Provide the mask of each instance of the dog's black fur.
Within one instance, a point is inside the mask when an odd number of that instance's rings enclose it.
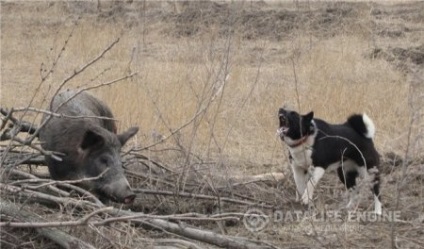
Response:
[[[325,170],[332,165],[336,166],[337,172],[340,179],[348,189],[355,187],[358,174],[356,168],[365,166],[369,169],[379,166],[379,155],[374,146],[372,139],[374,131],[374,125],[370,119],[366,116],[357,114],[350,116],[346,122],[342,124],[330,124],[320,119],[314,119],[314,113],[311,112],[305,115],[301,115],[295,111],[291,111],[281,108],[278,113],[280,126],[279,133],[281,138],[289,147],[291,154],[295,151],[299,151],[299,146],[304,146],[306,150],[311,150],[309,162],[315,167],[320,167]],[[380,196],[379,183],[379,176],[378,171],[374,173],[373,192],[376,197]],[[347,170],[343,169],[341,165],[348,160],[353,161],[356,166]],[[297,166],[305,167],[310,165],[294,165]],[[293,155],[291,157],[293,161]]]

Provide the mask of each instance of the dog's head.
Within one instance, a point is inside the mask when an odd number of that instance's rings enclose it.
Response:
[[[305,115],[301,115],[295,111],[287,110],[283,108],[280,108],[278,113],[279,125],[278,133],[281,139],[290,145],[294,145],[298,141],[314,133],[314,128],[313,119],[314,113],[310,112]]]

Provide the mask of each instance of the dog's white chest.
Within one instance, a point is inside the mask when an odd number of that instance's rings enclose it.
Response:
[[[306,169],[308,169],[312,164],[312,148],[304,146],[300,146],[296,148],[290,148],[289,150],[292,157],[293,163],[296,167],[300,167]]]

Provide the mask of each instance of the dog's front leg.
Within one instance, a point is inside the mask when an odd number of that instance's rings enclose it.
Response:
[[[300,167],[293,163],[291,166],[292,168],[293,173],[296,186],[296,201],[299,201],[299,196],[303,194],[306,188],[306,184],[308,180],[309,176],[309,174],[307,170],[306,170],[302,167]]]
[[[319,181],[322,177],[324,175],[325,171],[322,167],[315,167],[313,170],[312,175],[308,182],[307,183],[306,189],[304,191],[301,199],[302,203],[306,205],[308,204],[310,200],[312,200],[315,187],[318,183]]]

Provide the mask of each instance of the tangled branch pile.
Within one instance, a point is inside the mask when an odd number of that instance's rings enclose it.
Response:
[[[260,184],[265,181],[272,182],[282,178],[282,174],[269,174],[258,177],[236,178],[229,179],[226,185],[205,187],[205,180],[194,177],[187,178],[183,184],[179,184],[181,174],[145,156],[137,149],[132,148],[125,153],[126,173],[133,182],[133,186],[148,185],[148,187],[134,190],[147,201],[130,206],[120,207],[113,203],[106,205],[89,192],[73,184],[91,179],[84,179],[77,181],[54,181],[38,173],[34,166],[45,168],[44,155],[51,155],[52,152],[45,151],[35,143],[34,134],[38,134],[38,128],[25,121],[21,121],[13,117],[13,110],[9,111],[1,109],[2,119],[1,139],[10,143],[1,147],[1,168],[2,180],[0,184],[2,192],[1,199],[2,227],[9,229],[20,228],[33,228],[40,234],[65,248],[72,248],[76,245],[82,248],[93,248],[98,247],[72,233],[72,227],[90,227],[96,230],[100,227],[109,226],[119,231],[119,223],[125,223],[133,229],[159,230],[178,238],[157,242],[160,244],[189,245],[196,247],[193,240],[229,248],[257,248],[261,246],[270,247],[264,243],[240,237],[232,237],[196,226],[196,224],[212,228],[218,228],[225,223],[229,224],[240,221],[244,214],[239,212],[229,212],[229,206],[253,206],[259,204],[263,207],[272,208],[273,204],[240,194],[242,189],[249,184]],[[209,210],[209,214],[197,212],[184,212],[184,209],[197,210],[202,202]],[[18,134],[23,131],[33,135],[24,140]],[[161,214],[150,214],[131,210],[142,209]],[[61,218],[48,219],[52,214],[57,212]],[[33,210],[33,203],[43,204]],[[164,215],[164,209],[174,209],[169,213]],[[190,200],[186,208],[180,205]],[[153,195],[155,199],[144,196]],[[131,170],[135,166],[140,170]],[[108,236],[99,234],[105,238]]]

